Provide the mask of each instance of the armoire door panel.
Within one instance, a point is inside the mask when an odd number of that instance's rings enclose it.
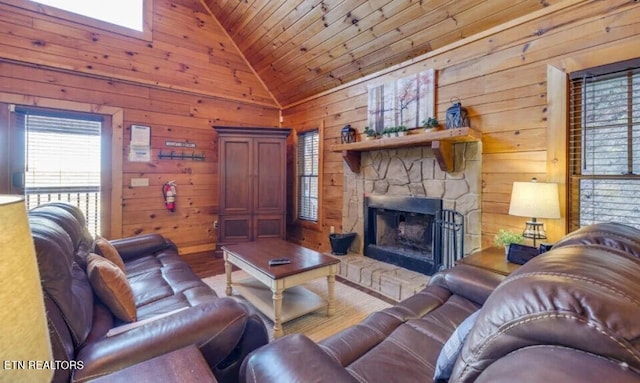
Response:
[[[255,231],[254,236],[256,239],[265,238],[284,238],[284,215],[257,215],[254,219],[254,229]]]
[[[220,216],[220,238],[218,238],[219,242],[223,243],[242,242],[252,240],[252,219],[250,215],[234,215],[232,216]]]
[[[220,201],[220,208],[222,214],[230,213],[247,214],[251,212],[252,208],[252,188],[251,184],[252,172],[251,152],[253,148],[252,141],[248,139],[222,139],[221,146],[222,155],[221,165],[220,182],[222,183]]]
[[[285,207],[285,201],[284,201],[286,182],[286,143],[282,140],[264,139],[256,140],[255,189],[254,211],[259,214],[272,213],[281,213]]]

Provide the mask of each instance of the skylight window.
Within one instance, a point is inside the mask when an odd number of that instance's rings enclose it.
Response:
[[[143,9],[144,0],[120,0],[98,1],[74,0],[32,0],[32,1],[99,20],[138,31],[143,31],[143,18],[144,14]]]

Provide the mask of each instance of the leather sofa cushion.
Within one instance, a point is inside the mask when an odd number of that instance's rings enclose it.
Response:
[[[95,241],[95,250],[97,254],[101,255],[116,265],[126,274],[126,270],[124,262],[118,252],[116,248],[107,240],[101,237],[97,237]]]
[[[149,271],[172,266],[183,267],[185,264],[184,260],[172,249],[162,250],[155,253],[138,257],[134,259],[128,260],[123,256],[122,256],[125,262],[126,272],[127,276],[131,277],[140,274],[148,273]]]
[[[474,302],[453,293],[443,287],[431,285],[417,294],[395,306],[374,313],[360,323],[320,342],[322,349],[344,367],[357,381],[384,381],[423,382],[434,375],[436,362],[441,348],[459,324],[472,313],[478,310],[480,306]]]
[[[149,234],[142,234],[131,237],[110,240],[110,242],[118,251],[120,255],[126,263],[131,260],[136,259],[142,256],[147,255],[156,254],[162,251],[166,251],[178,254],[178,250],[175,244],[160,234],[156,233],[151,233]]]
[[[96,294],[115,316],[124,321],[129,322],[135,321],[137,317],[136,312],[136,306],[131,288],[123,271],[115,264],[109,260],[96,254],[90,254],[87,258],[87,273],[93,289]]]
[[[93,239],[86,226],[84,216],[82,212],[78,207],[65,202],[51,202],[34,208],[30,210],[29,215],[33,217],[39,216],[52,221],[59,225],[70,237],[74,251],[74,259],[83,270],[86,269],[86,258],[93,246]]]
[[[190,274],[190,270],[181,272],[180,268],[168,268],[144,274],[139,274],[129,279],[132,289],[138,310],[138,317],[141,319],[185,307],[191,307],[217,299],[217,296],[211,288],[197,279],[189,280],[186,276]],[[184,277],[180,282],[180,274]]]

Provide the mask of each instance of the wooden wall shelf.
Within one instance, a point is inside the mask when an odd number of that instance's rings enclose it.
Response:
[[[434,132],[414,134],[399,137],[383,138],[346,144],[335,144],[330,147],[330,151],[341,152],[344,160],[352,171],[356,173],[360,172],[361,153],[366,151],[421,146],[431,146],[440,167],[444,172],[449,172],[454,171],[453,144],[461,142],[481,141],[481,133],[469,127],[463,127],[454,129],[442,130]]]

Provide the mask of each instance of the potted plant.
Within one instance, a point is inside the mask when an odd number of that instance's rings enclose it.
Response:
[[[423,120],[423,127],[425,130],[425,132],[429,132],[439,130],[440,128],[439,123],[437,119],[430,116],[427,120]]]
[[[521,244],[524,242],[524,236],[520,233],[516,233],[510,230],[500,229],[494,238],[494,244],[500,247],[504,247],[505,251],[505,255],[507,256],[509,247],[512,243]]]
[[[400,136],[404,136],[406,135],[408,130],[406,126],[402,125],[397,127],[397,135]]]
[[[378,138],[378,134],[375,130],[371,129],[367,126],[365,126],[364,130],[365,138],[366,140],[370,140]]]

